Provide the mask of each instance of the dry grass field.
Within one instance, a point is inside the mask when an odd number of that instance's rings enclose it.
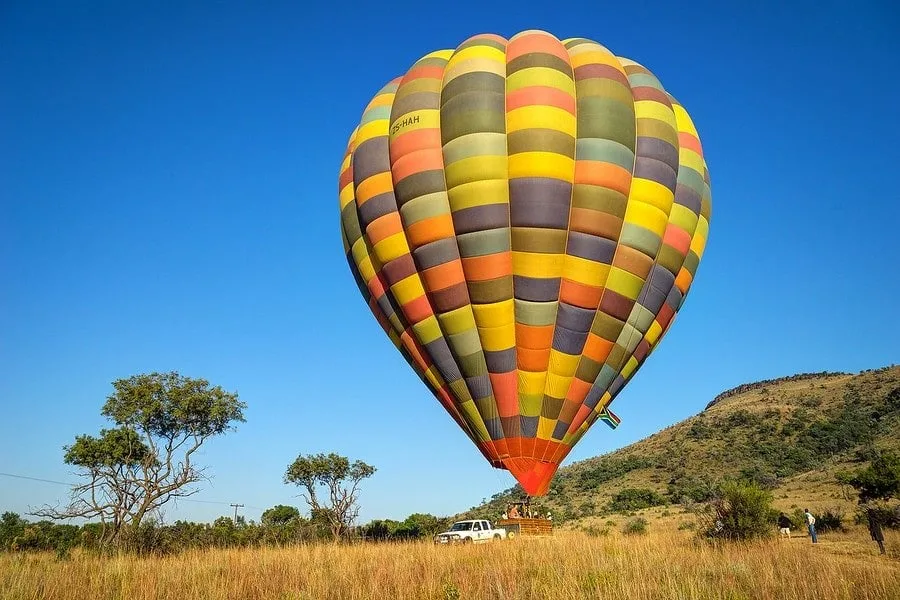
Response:
[[[900,541],[894,532],[888,532],[888,556],[879,556],[862,527],[847,533],[820,536],[820,543],[813,546],[805,536],[783,541],[775,539],[749,544],[714,547],[695,541],[691,534],[656,522],[647,535],[625,536],[615,530],[599,538],[575,531],[561,531],[551,538],[535,538],[464,547],[436,547],[428,543],[361,544],[352,546],[316,545],[279,549],[194,551],[160,558],[100,558],[82,553],[60,561],[54,555],[0,554],[0,596],[5,600],[64,599],[68,600],[383,599],[397,600],[444,599],[554,599],[599,598],[611,600],[667,599],[900,600]]]

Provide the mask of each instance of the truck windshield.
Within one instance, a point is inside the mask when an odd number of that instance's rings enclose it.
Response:
[[[454,523],[450,530],[453,531],[467,531],[472,529],[473,522],[458,522]]]

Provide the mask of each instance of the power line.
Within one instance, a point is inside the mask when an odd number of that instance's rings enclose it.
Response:
[[[63,485],[72,486],[73,484],[66,482],[57,481],[53,480],[38,478],[14,474],[0,472],[0,476],[4,476],[13,478],[29,480]]]
[[[16,474],[0,472],[0,476],[55,484],[62,485],[69,487],[76,485],[70,482],[65,482]],[[229,502],[204,500],[185,498],[177,498],[176,502],[189,502],[230,506],[234,506],[234,504]],[[255,510],[265,510],[265,509],[249,505],[245,507]],[[238,506],[244,507],[245,505],[242,504]]]

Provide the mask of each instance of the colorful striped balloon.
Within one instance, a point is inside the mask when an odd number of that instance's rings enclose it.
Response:
[[[559,464],[597,419],[615,428],[620,421],[607,407],[663,338],[690,289],[707,240],[711,205],[709,176],[697,131],[687,113],[646,68],[584,38],[562,40],[542,31],[524,31],[507,40],[497,35],[477,35],[454,49],[429,53],[375,95],[351,136],[339,178],[342,234],[349,264],[361,292],[378,322],[425,384],[492,465],[509,470],[530,496],[544,495]]]

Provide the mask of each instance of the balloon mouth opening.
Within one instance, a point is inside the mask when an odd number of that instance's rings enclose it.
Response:
[[[532,497],[546,495],[549,489],[549,484],[557,470],[559,465],[555,463],[541,461],[533,458],[517,458],[502,459],[502,464],[516,479],[528,495]]]

